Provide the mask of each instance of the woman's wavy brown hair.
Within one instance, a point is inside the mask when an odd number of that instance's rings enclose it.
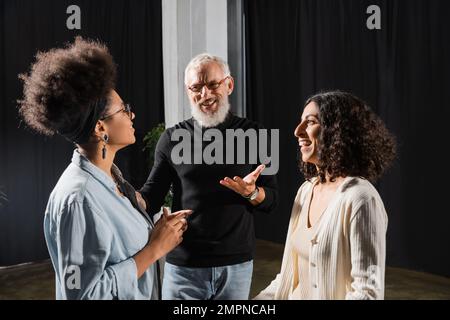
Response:
[[[300,157],[300,168],[306,179],[310,179],[319,176],[321,182],[325,182],[325,173],[329,174],[331,181],[338,177],[352,176],[365,178],[374,183],[390,165],[396,156],[396,144],[394,136],[389,132],[383,122],[370,108],[364,101],[349,93],[338,91],[318,93],[306,100],[305,106],[312,102],[316,103],[319,109],[319,120],[321,128],[318,147],[319,172],[314,164],[303,162]]]

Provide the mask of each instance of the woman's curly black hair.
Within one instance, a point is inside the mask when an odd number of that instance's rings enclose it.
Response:
[[[306,179],[310,179],[319,175],[321,183],[325,181],[325,176],[327,172],[332,182],[337,177],[353,176],[365,178],[374,183],[390,165],[396,156],[396,144],[394,136],[390,134],[383,122],[370,108],[365,102],[349,93],[338,91],[332,91],[317,94],[307,99],[305,106],[312,102],[316,103],[319,109],[319,119],[321,130],[319,138],[318,153],[319,162],[318,166],[319,172],[314,164],[303,162],[300,158],[300,168]]]
[[[63,48],[56,48],[45,52],[41,52],[36,55],[36,61],[31,67],[30,73],[19,75],[24,84],[23,98],[19,102],[19,112],[28,126],[40,133],[47,135],[52,135],[60,131],[69,131],[80,125],[80,121],[95,101],[106,99],[110,92],[115,87],[116,75],[116,66],[106,46],[96,41],[83,39],[77,36],[73,43],[69,43]]]

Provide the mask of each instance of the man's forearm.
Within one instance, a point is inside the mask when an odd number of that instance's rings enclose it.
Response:
[[[266,212],[271,212],[277,207],[278,203],[278,193],[275,184],[275,188],[271,185],[264,184],[263,188],[262,186],[257,187],[264,190],[264,197],[261,197],[261,201],[257,203],[251,203],[255,208],[255,209]]]

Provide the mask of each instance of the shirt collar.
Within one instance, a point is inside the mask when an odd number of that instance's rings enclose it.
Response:
[[[102,170],[89,161],[86,157],[79,153],[79,152],[76,148],[73,153],[72,159],[72,163],[80,168],[84,171],[87,172],[97,180],[111,190],[115,191],[116,185],[113,179],[109,176]]]
[[[352,176],[348,176],[344,178],[344,180],[339,186],[336,190],[337,193],[342,192],[343,192],[355,182],[354,179],[356,178]],[[311,179],[311,187],[313,187],[317,184],[319,183],[319,177],[316,176]]]
[[[234,120],[234,116],[232,112],[228,112],[228,113],[224,121],[218,125],[217,124],[217,129],[221,130],[229,128],[233,121]]]

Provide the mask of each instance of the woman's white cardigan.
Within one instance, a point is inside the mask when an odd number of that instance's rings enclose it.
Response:
[[[310,245],[309,283],[304,285],[310,286],[313,299],[384,299],[384,285],[387,219],[387,215],[382,201],[377,191],[370,182],[364,179],[352,177],[347,177],[337,190],[328,207],[318,222],[316,230]],[[302,207],[308,205],[311,190],[316,180],[305,182],[299,189],[293,205],[283,257],[281,271],[266,289],[256,296],[255,299],[288,299],[294,288],[294,281],[298,280],[298,275],[296,254],[292,247],[291,236],[298,222]],[[307,210],[303,210],[303,214],[307,214]]]

